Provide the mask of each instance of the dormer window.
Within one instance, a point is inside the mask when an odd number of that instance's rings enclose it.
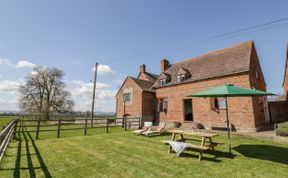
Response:
[[[159,85],[162,86],[163,86],[170,82],[171,80],[171,78],[169,74],[163,73],[160,75],[158,82],[159,80]]]
[[[185,81],[186,77],[186,75],[184,74],[180,74],[182,75],[178,75],[177,78],[177,82],[180,83]]]
[[[181,67],[176,74],[177,83],[179,83],[183,82],[190,77],[191,77],[191,75],[189,71],[190,70],[184,69],[186,68]]]
[[[166,79],[160,79],[160,85],[163,86],[166,84]]]

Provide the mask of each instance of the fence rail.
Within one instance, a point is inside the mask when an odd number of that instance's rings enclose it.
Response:
[[[8,123],[6,127],[1,131],[0,136],[0,161],[1,161],[6,150],[10,140],[11,140],[11,138],[15,136],[17,124],[18,123],[18,119],[15,119]]]
[[[61,134],[62,131],[75,130],[83,130],[83,134],[86,135],[89,129],[100,128],[105,128],[106,133],[110,132],[109,131],[109,128],[118,127],[122,127],[126,132],[126,130],[131,128],[132,127],[136,127],[140,128],[142,126],[142,122],[141,118],[99,118],[93,119],[93,125],[93,127],[90,126],[92,119],[88,118],[82,119],[62,119],[61,118],[57,119],[43,120],[39,119],[23,119],[19,120],[20,124],[20,128],[25,128],[25,131],[24,129],[20,129],[16,132],[34,132],[36,133],[35,138],[38,139],[39,137],[40,132],[56,132],[57,138],[59,138]],[[72,126],[68,128],[63,128],[63,126]],[[77,126],[78,127],[73,127],[73,126]],[[52,128],[52,127],[56,127],[57,128]],[[31,129],[31,128],[35,128],[36,129]],[[84,127],[79,127],[82,126]]]
[[[100,128],[106,128],[104,132],[108,133],[110,128],[115,127],[122,127],[126,131],[132,127],[136,127],[140,128],[142,126],[142,122],[141,118],[99,118],[93,119],[93,127],[90,126],[92,119],[88,118],[82,119],[61,119],[63,118],[46,120],[36,119],[18,119],[22,117],[18,117],[18,118],[11,121],[4,127],[0,134],[0,161],[1,161],[6,150],[10,140],[15,137],[17,132],[32,132],[36,133],[35,138],[38,139],[41,132],[55,132],[58,139],[60,136],[62,131],[75,130],[83,130],[83,134],[86,135],[89,129]],[[72,126],[67,128],[63,128],[62,126]],[[73,128],[73,125],[78,126]],[[30,129],[34,127],[36,129]],[[54,126],[55,128],[51,128]]]

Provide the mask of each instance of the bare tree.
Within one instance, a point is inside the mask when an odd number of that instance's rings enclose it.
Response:
[[[55,68],[51,68],[40,66],[34,68],[30,75],[26,77],[26,82],[22,85],[20,85],[20,97],[19,101],[20,107],[23,111],[30,112],[36,114],[43,114],[45,117],[45,119],[49,119],[49,115],[54,112],[68,112],[73,110],[74,103],[71,99],[71,95],[69,91],[65,88],[65,84],[62,80],[64,73],[60,70]]]

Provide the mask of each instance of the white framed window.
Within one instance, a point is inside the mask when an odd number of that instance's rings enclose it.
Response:
[[[217,98],[211,98],[210,103],[212,111],[213,110],[218,111],[222,109],[226,109],[226,105],[225,98],[221,98],[219,97]]]
[[[183,75],[178,75],[177,78],[177,82],[179,83],[184,82],[186,78],[185,74],[181,74]]]
[[[124,103],[129,102],[131,102],[131,93],[124,93],[123,95],[123,99]]]
[[[168,108],[168,102],[167,98],[160,98],[158,101],[158,111],[161,112],[167,112]]]
[[[166,81],[167,82],[165,78],[164,79],[160,79],[160,85],[162,86],[166,85]]]

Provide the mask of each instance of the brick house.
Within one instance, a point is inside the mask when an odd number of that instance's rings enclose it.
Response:
[[[166,59],[161,60],[160,65],[160,76],[146,72],[145,65],[141,65],[138,78],[127,77],[116,95],[116,107],[117,117],[129,116],[132,117],[141,117],[145,120],[150,120],[156,122],[163,121],[168,123],[179,122],[188,125],[196,122],[201,124],[206,128],[221,126],[225,126],[225,105],[222,98],[193,98],[185,97],[189,94],[222,84],[233,84],[244,87],[266,91],[266,85],[257,54],[253,41],[249,41],[244,43],[218,51],[211,52],[207,54],[172,64]],[[269,121],[269,115],[266,107],[267,103],[266,97],[239,97],[235,98],[228,98],[229,112],[229,117],[234,127],[239,130],[255,130]]]
[[[286,60],[285,69],[284,78],[283,85],[284,89],[284,93],[286,97],[286,100],[288,100],[288,48],[287,46],[286,56]]]

